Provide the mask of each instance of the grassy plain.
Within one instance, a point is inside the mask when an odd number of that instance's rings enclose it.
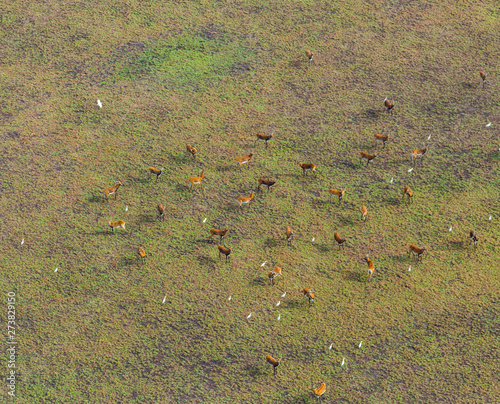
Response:
[[[17,403],[153,402],[182,403],[313,403],[312,384],[327,383],[326,403],[494,402],[500,395],[498,368],[500,347],[499,288],[499,83],[498,79],[500,12],[496,1],[194,1],[83,1],[13,2],[1,5],[0,120],[0,184],[1,290],[17,292],[18,354]],[[231,229],[225,242],[234,248],[230,264],[218,260],[216,242],[207,239],[210,227]],[[238,210],[236,198],[255,189],[259,176],[278,179],[273,191],[258,193],[250,205]],[[371,140],[376,132],[390,135],[390,140],[369,168],[359,162],[359,151],[375,151]],[[424,164],[408,174],[410,152],[431,136]],[[406,254],[409,243],[425,244],[430,252],[416,265]],[[116,201],[102,202],[101,191],[119,179],[124,183]],[[328,203],[329,187],[348,187],[344,204]],[[276,264],[284,270],[284,281],[271,288],[266,273]],[[267,353],[283,358],[276,378],[263,361]],[[206,170],[204,187],[188,191],[188,178]],[[310,309],[297,289],[311,286],[318,298]],[[295,161],[316,163],[318,175],[304,177]],[[256,132],[275,133],[267,148],[252,143]],[[255,157],[249,166],[236,170],[235,159],[254,149]],[[146,176],[149,165],[166,168],[158,184]],[[410,206],[399,199],[405,184],[415,190],[414,204]],[[368,253],[377,267],[373,278],[367,282],[364,258]],[[161,201],[169,210],[164,224],[155,219],[156,204]],[[344,252],[334,246],[333,231],[349,238]],[[292,248],[287,246],[283,235],[287,224],[296,231]],[[127,222],[127,231],[109,231],[107,220]],[[397,103],[392,117],[382,110],[385,96]],[[481,239],[476,249],[468,245],[468,232],[474,228]],[[200,150],[197,162],[185,155],[186,142]],[[135,252],[140,244],[149,254],[144,266]],[[358,208],[368,206],[368,222],[362,225]],[[486,88],[480,87],[479,70],[488,72]],[[315,52],[311,65],[304,56],[306,48]]]

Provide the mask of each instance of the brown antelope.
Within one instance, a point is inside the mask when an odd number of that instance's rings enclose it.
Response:
[[[422,159],[421,160],[422,165],[423,163],[423,157],[427,151],[429,146],[425,145],[424,144],[424,148],[420,149],[415,149],[411,154],[411,158],[412,164],[415,164],[415,160],[418,158]]]
[[[256,136],[256,141],[254,144],[262,140],[263,141],[265,141],[266,148],[267,150],[268,145],[268,141],[272,139],[273,135],[273,134],[268,135],[261,133],[257,133]]]
[[[108,221],[108,223],[114,233],[114,228],[120,228],[120,227],[126,230],[125,226],[125,222],[121,220],[112,222]]]
[[[307,57],[309,62],[312,62],[313,56],[313,54],[310,50],[306,50],[305,53]]]
[[[340,251],[340,247],[341,245],[343,249],[346,241],[346,239],[342,239],[338,233],[339,232],[335,232],[334,235],[334,237],[338,245]]]
[[[478,242],[478,237],[476,233],[476,232],[471,230],[470,233],[470,244],[473,243],[474,243],[474,246],[476,246]]]
[[[232,248],[227,248],[223,246],[219,245],[218,244],[219,255],[219,259],[221,259],[221,254],[225,255],[226,261],[230,258],[229,255],[231,254],[232,250]]]
[[[326,390],[326,384],[323,382],[318,388],[313,390],[314,392],[314,393],[318,399],[318,403],[325,392]]]
[[[161,203],[158,203],[157,209],[158,211],[159,216],[159,220],[165,220],[164,213],[165,213],[165,209]]]
[[[277,182],[272,180],[260,178],[258,181],[259,184],[258,187],[259,192],[260,190],[261,185],[267,186],[268,190],[268,193],[272,188],[272,186]]]
[[[371,163],[377,156],[378,155],[373,155],[368,153],[364,151],[362,151],[361,154],[361,160],[366,159],[367,161],[367,167],[370,161]]]
[[[306,298],[308,299],[309,303],[309,305],[314,302],[315,295],[314,294],[311,289],[305,288],[303,290],[299,291],[303,293]]]
[[[365,221],[366,221],[367,217],[367,212],[368,214],[366,206],[363,205],[360,210],[362,214],[362,220]]]
[[[254,197],[254,192],[252,191],[250,196],[246,197],[241,196],[237,198],[237,199],[239,203],[239,207],[241,208],[242,204],[249,204],[250,202]]]
[[[486,73],[484,71],[480,71],[480,76],[482,80],[483,84],[483,88],[485,87],[486,79]]]
[[[331,188],[328,192],[329,192],[329,199],[331,203],[331,200],[332,196],[335,196],[339,198],[339,203],[340,205],[341,201],[345,194],[346,188],[339,190]]]
[[[408,255],[412,254],[416,256],[417,260],[417,261],[422,259],[423,254],[426,249],[427,248],[423,247],[420,248],[413,244],[412,243],[409,247]]]
[[[253,152],[252,152],[247,155],[240,157],[236,159],[237,161],[237,167],[240,166],[240,167],[244,164],[248,164],[250,161],[253,155]]]
[[[115,201],[117,197],[117,192],[119,188],[119,187],[123,185],[119,180],[114,186],[104,189],[103,193],[104,195],[104,199],[108,201],[109,201],[108,196],[114,194],[115,196]]]
[[[193,147],[189,144],[187,144],[186,147],[187,152],[191,154],[192,155],[195,160],[196,158],[197,149]]]
[[[384,105],[387,110],[387,112],[392,114],[395,104],[393,99],[393,103],[390,102],[387,97],[384,100]]]
[[[406,195],[408,198],[409,203],[411,203],[412,202],[413,192],[410,187],[406,186],[405,186],[403,190],[403,194],[402,198],[404,198]]]
[[[316,166],[313,164],[301,163],[303,162],[298,162],[298,163],[301,167],[303,171],[303,173],[305,176],[307,171],[311,171],[312,173],[316,175]]]
[[[281,268],[277,267],[275,267],[268,275],[271,285],[274,286],[274,279],[280,277],[282,277],[282,272]]]
[[[287,242],[291,245],[292,239],[294,233],[290,227],[288,225],[286,228],[286,238]]]
[[[368,271],[370,279],[371,278],[374,272],[375,267],[373,263],[369,257],[368,256],[363,260],[365,260],[368,266]]]
[[[210,238],[212,239],[214,235],[219,236],[221,241],[224,237],[225,237],[228,231],[228,230],[226,227],[224,230],[220,230],[213,228],[210,231]]]
[[[275,376],[277,373],[277,368],[280,364],[281,360],[281,356],[279,361],[275,359],[270,355],[266,355],[266,362],[273,366],[273,372]]]
[[[138,248],[138,254],[142,260],[143,264],[145,262],[146,254],[145,250],[143,249],[145,248],[139,247]]]
[[[149,173],[149,177],[150,179],[151,175],[156,175],[156,181],[158,181],[159,177],[163,174],[164,168],[158,169],[154,167],[149,167],[148,171]]]
[[[385,144],[388,139],[388,135],[374,134],[375,142],[375,146],[377,143],[378,142],[382,142],[383,144],[383,148],[385,148]]]
[[[195,177],[191,177],[189,180],[190,182],[189,188],[190,190],[192,186],[196,184],[200,184],[200,187],[202,182],[202,181],[204,177],[204,171],[202,171],[200,175],[201,176]]]

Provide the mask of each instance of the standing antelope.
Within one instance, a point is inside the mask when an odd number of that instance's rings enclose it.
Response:
[[[114,194],[115,196],[115,201],[117,197],[117,192],[119,188],[119,187],[123,185],[119,180],[114,186],[104,189],[103,194],[104,192],[104,199],[108,201],[109,201],[108,196]]]
[[[274,359],[270,354],[266,355],[266,362],[273,366],[273,372],[275,376],[277,373],[277,368],[280,364],[281,361],[281,356],[279,360]]]
[[[114,228],[120,228],[120,227],[126,230],[125,226],[125,222],[121,220],[112,222],[108,221],[108,223],[114,233]]]
[[[367,212],[368,214],[366,206],[363,205],[360,210],[362,214],[362,220],[365,221],[366,221],[367,217]]]
[[[260,191],[261,184],[262,185],[267,186],[269,192],[270,189],[271,191],[272,186],[277,182],[272,180],[260,178],[258,181],[258,190]]]
[[[164,168],[158,169],[154,167],[149,167],[148,171],[149,173],[149,177],[150,179],[151,175],[156,175],[156,181],[158,181],[159,177],[163,174]]]
[[[314,302],[314,300],[315,296],[311,289],[305,288],[302,291],[298,290],[304,294],[304,298],[305,297],[308,299],[309,303],[309,305]]]
[[[346,241],[346,239],[342,239],[338,233],[339,232],[335,232],[334,235],[334,237],[338,245],[340,251],[340,247],[341,245],[343,249],[344,248],[344,244]]]
[[[323,394],[325,393],[326,389],[326,384],[323,382],[318,388],[313,390],[314,392],[314,393],[318,399],[318,403],[319,402]]]
[[[299,162],[298,163],[301,167],[303,170],[303,174],[306,175],[306,172],[309,171],[314,172],[312,173],[316,175],[316,167],[314,164],[310,164]]]
[[[373,263],[369,257],[368,256],[363,260],[365,260],[368,266],[368,271],[370,278],[371,278],[374,272],[375,267]]]
[[[417,247],[415,244],[411,244],[409,247],[408,255],[412,254],[416,256],[417,260],[417,261],[422,259],[423,254],[426,249],[425,247],[420,247],[422,248]]]
[[[384,100],[384,105],[387,110],[387,112],[392,114],[395,105],[394,101],[394,99],[392,105],[391,103],[388,99],[387,96]]]
[[[383,143],[383,148],[385,148],[385,144],[388,139],[388,135],[374,134],[375,142],[375,147],[378,141]]]
[[[229,255],[231,254],[232,250],[232,248],[227,248],[223,246],[219,245],[218,244],[219,255],[219,259],[221,259],[221,254],[225,255],[226,261],[230,258]]]
[[[415,160],[418,158],[422,159],[421,160],[422,165],[423,163],[423,157],[427,151],[429,146],[425,145],[424,144],[424,148],[420,149],[415,149],[411,154],[411,158],[412,164],[415,164]]]
[[[339,203],[340,205],[341,201],[345,194],[346,188],[339,190],[331,188],[328,192],[329,192],[329,198],[330,202],[333,195],[339,198]]]
[[[476,232],[471,230],[470,233],[470,243],[468,244],[474,243],[474,246],[476,246],[478,242],[478,237],[476,233]]]
[[[143,249],[145,248],[139,247],[138,248],[138,254],[142,260],[143,264],[145,262],[146,254],[145,250]]]
[[[250,196],[246,197],[241,196],[237,198],[237,199],[239,203],[239,207],[241,208],[242,204],[249,204],[250,202],[254,197],[254,192],[252,191]]]
[[[280,277],[282,277],[282,272],[281,268],[277,267],[275,267],[268,275],[271,285],[274,286],[274,279]]]
[[[256,136],[256,140],[254,144],[262,140],[263,141],[265,141],[266,149],[268,148],[268,141],[272,139],[273,135],[273,134],[268,135],[261,133],[257,133]]]
[[[189,189],[191,189],[192,186],[196,184],[200,184],[201,187],[201,183],[204,177],[204,171],[202,171],[200,175],[201,176],[196,177],[192,177],[188,180],[190,181]]]
[[[159,216],[159,220],[165,220],[164,213],[165,213],[165,209],[161,203],[158,203],[157,209],[158,211]]]
[[[292,239],[294,233],[290,227],[288,225],[286,228],[286,238],[287,242],[291,245]]]
[[[240,166],[240,167],[244,164],[248,164],[250,161],[253,155],[253,152],[252,152],[247,155],[240,157],[236,159],[237,161],[237,167]]]
[[[408,198],[409,203],[411,203],[412,202],[413,192],[410,187],[406,186],[405,186],[403,190],[403,194],[402,198],[404,198],[406,195]]]
[[[368,160],[367,161],[367,167],[370,161],[371,163],[377,156],[378,155],[373,155],[368,153],[364,151],[362,151],[361,154],[361,162],[364,159]]]
[[[486,73],[484,71],[480,71],[480,76],[482,80],[483,85],[483,89],[485,87],[486,79]]]
[[[218,236],[220,237],[220,241],[225,237],[228,231],[228,228],[223,229],[225,230],[220,230],[213,228],[210,231],[210,238],[212,239],[214,235]]]
[[[309,62],[312,62],[313,57],[313,53],[309,50],[307,50],[305,51],[306,57],[307,57]]]
[[[193,147],[189,144],[187,144],[186,147],[187,152],[191,154],[192,155],[195,160],[196,158],[197,149]]]

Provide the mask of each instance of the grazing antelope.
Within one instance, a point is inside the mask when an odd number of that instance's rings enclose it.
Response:
[[[236,159],[237,161],[237,167],[240,166],[240,167],[244,164],[245,164],[249,163],[253,155],[253,152],[252,152],[247,155],[240,157]]]
[[[416,256],[417,257],[417,261],[422,259],[423,254],[426,249],[427,248],[423,247],[420,248],[413,244],[412,243],[409,247],[409,249],[408,254],[412,254]]]
[[[423,163],[423,157],[427,151],[428,150],[428,146],[424,144],[424,148],[420,149],[416,149],[411,153],[411,157],[412,165],[414,164],[416,159],[419,158],[421,159],[422,165]]]
[[[305,53],[307,57],[309,62],[312,62],[313,56],[313,54],[310,50],[306,50]]]
[[[232,248],[227,248],[223,246],[219,245],[218,244],[219,255],[219,259],[221,258],[221,254],[225,255],[226,259],[226,263],[229,258],[230,258],[229,255],[231,254],[232,250]]]
[[[374,272],[375,267],[373,263],[369,257],[368,256],[363,260],[365,260],[368,266],[368,271],[370,278],[371,278]]]
[[[312,173],[316,175],[316,167],[314,164],[310,164],[299,162],[298,163],[301,167],[303,170],[303,174],[306,175],[306,172],[309,171],[314,172]]]
[[[319,402],[323,394],[325,393],[326,389],[326,384],[323,382],[318,388],[313,390],[314,393],[318,399],[318,403]]]
[[[294,233],[290,227],[288,225],[286,228],[286,238],[287,242],[291,245],[292,239]]]
[[[486,79],[486,73],[484,71],[480,71],[480,76],[482,80],[483,84],[483,88],[485,87]]]
[[[143,264],[145,262],[146,254],[145,250],[143,249],[145,248],[139,247],[138,248],[138,254],[142,260]]]
[[[388,135],[374,134],[375,142],[375,147],[378,141],[383,143],[383,148],[385,148],[385,144],[388,139]]]
[[[125,222],[121,220],[113,222],[108,221],[108,223],[114,233],[114,228],[118,228],[120,227],[126,230],[125,226]]]
[[[156,175],[156,181],[158,181],[159,177],[163,174],[164,168],[158,169],[154,167],[149,167],[148,171],[149,173],[149,177],[150,179],[151,175]]]
[[[378,155],[373,155],[368,153],[364,151],[362,151],[361,154],[361,162],[364,159],[368,160],[367,161],[367,167],[370,161],[371,163],[377,156]]]
[[[344,244],[346,241],[346,239],[342,239],[338,233],[339,232],[335,232],[334,235],[334,237],[338,245],[340,251],[340,247],[341,245],[343,249],[344,248]]]
[[[360,210],[362,214],[362,220],[365,221],[366,221],[367,217],[367,212],[368,214],[366,206],[363,205]]]
[[[192,155],[195,160],[196,158],[197,149],[193,147],[189,144],[187,144],[186,147],[187,152],[191,154]]]
[[[159,216],[159,220],[165,220],[164,213],[165,213],[165,209],[161,203],[158,203],[157,209],[158,211]]]
[[[282,272],[281,268],[277,267],[275,267],[268,275],[271,285],[274,286],[274,279],[280,277],[282,277]]]
[[[315,295],[314,294],[311,289],[305,288],[303,290],[299,291],[303,293],[306,298],[308,299],[309,303],[309,305],[314,302]]]
[[[393,99],[393,103],[390,102],[387,97],[384,100],[384,105],[387,110],[387,112],[392,114],[395,104]]]
[[[345,194],[346,188],[339,190],[331,188],[328,192],[329,192],[329,198],[330,202],[333,195],[339,198],[339,203],[340,205],[341,201]]]
[[[281,360],[281,356],[279,361],[275,359],[270,355],[266,355],[266,362],[273,366],[273,374],[276,375],[277,373],[277,368],[280,364]]]
[[[239,207],[241,208],[242,204],[249,204],[250,202],[254,197],[254,192],[252,191],[250,196],[246,197],[241,196],[237,198],[237,199],[239,203]]]
[[[201,183],[204,177],[204,171],[202,171],[200,175],[201,176],[196,177],[192,177],[188,180],[190,181],[189,189],[191,189],[192,186],[196,184],[200,184],[201,187]]]
[[[267,150],[268,145],[268,141],[272,139],[273,135],[273,134],[268,135],[261,133],[257,133],[256,136],[256,140],[254,144],[260,141],[260,140],[265,141],[266,148]]]
[[[470,233],[470,243],[474,243],[474,246],[476,246],[478,242],[478,237],[476,233],[476,232],[471,230]]]
[[[117,197],[117,192],[119,188],[119,187],[123,185],[119,180],[114,186],[104,189],[103,193],[104,195],[104,199],[108,201],[109,201],[108,196],[114,194],[115,196],[115,201]]]
[[[214,235],[218,236],[220,237],[220,241],[225,237],[228,231],[228,230],[226,227],[224,230],[220,230],[213,228],[210,231],[210,238],[212,239]]]
[[[269,191],[276,182],[276,181],[271,180],[267,179],[260,178],[258,181],[259,184],[258,187],[259,192],[260,190],[261,185],[267,186],[268,190],[269,193]]]
[[[402,198],[404,198],[406,195],[408,198],[409,203],[411,203],[412,202],[413,192],[410,187],[406,186],[405,186],[403,190],[403,194]]]

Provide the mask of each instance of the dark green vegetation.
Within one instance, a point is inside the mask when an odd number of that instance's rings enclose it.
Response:
[[[3,253],[0,257],[2,295],[14,289],[18,297],[18,403],[138,402],[205,403],[313,403],[312,385],[326,384],[325,402],[380,403],[405,402],[494,402],[500,395],[498,368],[500,347],[499,284],[499,78],[498,74],[500,15],[497,1],[207,1],[154,2],[102,1],[5,2],[1,7],[0,226]],[[216,239],[208,240],[210,227],[230,228],[224,243],[234,248],[229,263],[219,260]],[[251,204],[238,209],[236,198],[256,189],[259,176],[278,179],[271,192],[258,192]],[[430,134],[429,149],[423,164],[410,173],[410,151],[421,146]],[[418,264],[406,255],[409,244],[426,245],[429,251]],[[328,202],[328,188],[348,188],[341,205]],[[102,201],[102,190],[122,180],[117,200]],[[282,267],[284,278],[271,288],[266,273],[276,265]],[[283,358],[275,378],[265,359],[266,353]],[[303,176],[296,160],[317,165],[317,176]],[[256,132],[275,133],[266,150],[263,142],[253,147]],[[158,183],[146,177],[148,166],[166,167]],[[188,191],[188,179],[205,169],[204,184]],[[390,135],[386,148],[373,148],[373,133]],[[236,170],[236,158],[254,150],[252,163]],[[311,308],[298,289],[312,288],[317,298]],[[415,191],[412,206],[400,198],[405,184]],[[360,159],[361,150],[379,155],[368,167]],[[373,279],[367,282],[366,254],[376,264]],[[124,220],[128,229],[111,231],[106,221]],[[333,239],[334,230],[349,241],[340,252]],[[475,229],[480,239],[477,248],[468,245],[468,232]],[[158,201],[166,207],[165,223],[155,219]],[[185,153],[186,142],[199,149],[196,162]],[[396,102],[393,116],[384,112],[384,97]],[[292,248],[284,240],[287,224],[295,231]],[[360,205],[369,207],[366,225],[361,222]],[[144,266],[136,252],[139,245],[148,253]],[[487,71],[487,85],[483,90],[478,71]],[[306,62],[305,49],[314,51],[313,63]]]

